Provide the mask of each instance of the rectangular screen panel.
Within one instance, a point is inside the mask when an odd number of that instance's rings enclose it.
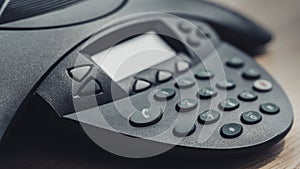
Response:
[[[176,55],[176,52],[159,36],[153,32],[149,32],[124,42],[113,47],[100,52],[90,57],[97,64],[116,82],[120,81],[125,78],[158,64],[169,59],[170,59]]]

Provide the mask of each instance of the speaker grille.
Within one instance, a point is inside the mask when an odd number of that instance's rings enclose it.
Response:
[[[0,19],[0,24],[2,24],[20,20],[40,15],[57,10],[59,10],[75,4],[82,1],[86,1],[84,0],[10,0],[9,3],[3,12]],[[0,0],[0,5],[4,4],[4,0]]]

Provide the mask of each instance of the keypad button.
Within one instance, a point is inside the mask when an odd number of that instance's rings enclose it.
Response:
[[[214,73],[208,70],[202,70],[198,71],[195,75],[196,78],[201,80],[205,80],[210,79],[214,77]]]
[[[226,81],[222,81],[218,83],[217,82],[217,86],[216,84],[217,88],[225,90],[231,90],[235,88],[236,86],[235,82],[232,80],[224,80]]]
[[[266,104],[262,104],[260,107],[260,111],[263,113],[272,115],[275,114],[279,113],[280,109],[276,104],[272,103],[264,103]]]
[[[252,80],[259,79],[261,75],[259,74],[261,73],[254,69],[249,69],[247,70],[242,73],[242,77],[245,79]]]
[[[162,88],[164,89],[160,89],[154,94],[154,98],[159,101],[165,101],[171,99],[176,95],[176,91],[174,89],[168,88]]]
[[[179,112],[188,112],[194,110],[198,105],[198,104],[197,100],[189,98],[187,98],[182,100],[176,104],[176,110]]]
[[[258,112],[254,111],[246,111],[248,112],[244,112],[241,117],[241,121],[246,124],[254,124],[259,123],[262,119],[262,117]]]
[[[201,88],[197,93],[197,96],[201,99],[209,99],[215,97],[217,95],[217,91],[214,89],[210,87],[203,87],[205,88]]]
[[[233,57],[234,58],[230,58],[230,59],[226,61],[226,65],[233,68],[240,68],[244,66],[244,62],[241,58]]]
[[[256,80],[253,84],[253,88],[258,91],[265,92],[272,90],[273,85],[272,84],[272,83],[266,80],[260,79],[261,80]]]
[[[151,83],[143,80],[136,80],[136,82],[134,84],[133,88],[135,92],[139,92],[149,89],[151,87]]]
[[[178,80],[177,81],[175,85],[177,88],[183,89],[191,87],[195,85],[195,81],[194,81],[190,78],[181,78]]]
[[[188,24],[184,22],[180,22],[179,24],[178,22],[178,29],[184,33],[190,33],[192,31],[192,27]]]
[[[198,117],[198,122],[201,124],[211,124],[219,120],[220,116],[220,113],[218,111],[212,110],[207,110],[202,112],[201,112]]]
[[[197,36],[189,36],[186,41],[187,41],[187,44],[193,47],[196,47],[200,46],[201,41],[200,40]]]
[[[173,130],[173,134],[178,137],[185,137],[189,136],[195,132],[196,126],[195,124],[190,122],[184,121],[180,121],[179,123],[178,121],[176,125],[175,125]]]
[[[165,82],[171,79],[172,77],[172,73],[167,71],[158,71],[156,77],[158,82]]]
[[[132,114],[129,118],[129,122],[132,126],[137,127],[144,127],[152,125],[160,121],[162,117],[163,114],[161,108],[158,106],[152,106],[149,108],[145,108],[140,111],[136,111],[132,113]]]
[[[220,132],[223,137],[226,138],[235,138],[241,135],[243,129],[241,125],[236,123],[231,123],[223,125],[222,129],[221,127],[221,132]]]
[[[100,83],[96,80],[94,79],[90,79],[80,90],[78,94],[78,95],[82,97],[87,96],[94,95],[98,94],[102,92],[102,89]]]
[[[185,61],[179,61],[177,62],[176,63],[176,70],[180,73],[182,73],[188,70],[189,70],[190,66],[190,63],[189,63]]]
[[[239,93],[238,98],[243,101],[254,101],[258,98],[257,94],[251,91],[241,91],[243,92]]]
[[[219,103],[219,108],[224,111],[231,111],[237,109],[239,107],[239,103],[236,99],[230,98],[228,98],[224,100]]]
[[[68,69],[68,73],[70,77],[76,81],[81,82],[88,74],[91,70],[92,66],[90,65],[87,65],[83,66],[79,66],[74,68]]]

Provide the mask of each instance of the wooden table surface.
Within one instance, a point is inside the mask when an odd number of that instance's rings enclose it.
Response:
[[[228,159],[217,158],[204,161],[195,157],[189,159],[181,160],[180,156],[173,159],[166,159],[163,161],[152,161],[121,159],[108,155],[100,150],[91,145],[79,140],[74,136],[62,133],[57,135],[60,129],[55,128],[48,130],[43,130],[43,126],[38,127],[42,129],[34,132],[29,132],[26,127],[22,127],[21,132],[12,138],[2,151],[0,155],[0,169],[16,169],[20,168],[29,169],[88,169],[105,168],[109,169],[122,168],[189,168],[195,167],[200,168],[269,168],[300,168],[300,127],[298,122],[300,119],[300,79],[298,74],[300,72],[300,1],[298,0],[232,0],[214,0],[237,10],[264,25],[275,34],[275,40],[270,44],[266,53],[255,58],[257,62],[273,75],[276,80],[280,83],[288,95],[293,105],[295,114],[295,122],[291,131],[284,140],[270,148],[254,155],[243,157]],[[29,119],[24,119],[25,123]]]

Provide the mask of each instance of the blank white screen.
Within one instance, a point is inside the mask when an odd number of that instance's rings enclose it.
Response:
[[[91,57],[93,61],[97,64],[116,82],[117,82],[127,77],[153,66],[169,59],[175,56],[175,51],[164,41],[157,35],[153,32],[149,32],[124,42],[111,48],[107,49],[96,54]]]

